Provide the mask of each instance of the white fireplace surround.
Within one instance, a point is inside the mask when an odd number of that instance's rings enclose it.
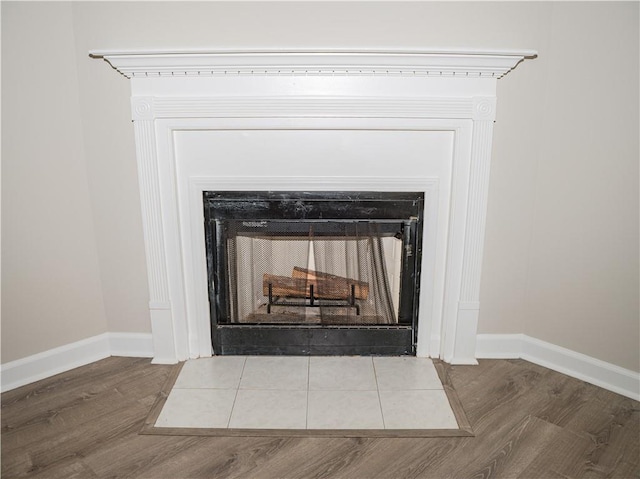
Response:
[[[525,58],[535,57],[535,51],[427,51],[357,52],[332,51],[94,51],[90,55],[104,59],[132,82],[132,117],[134,125],[150,296],[149,306],[156,363],[171,363],[212,354],[204,245],[202,190],[316,190],[423,191],[425,195],[425,223],[417,355],[437,357],[454,364],[476,364],[476,335],[480,307],[479,296],[497,80]]]

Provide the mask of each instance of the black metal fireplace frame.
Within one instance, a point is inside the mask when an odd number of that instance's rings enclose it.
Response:
[[[372,192],[206,191],[203,195],[205,232],[212,341],[215,354],[328,355],[415,355],[420,284],[420,273],[424,202],[424,194],[420,192]],[[229,236],[243,230],[255,232],[258,227],[263,234],[279,234],[284,228],[288,233],[304,232],[312,222],[320,234],[333,235],[332,228],[339,226],[340,232],[364,222],[373,223],[382,230],[399,234],[403,241],[403,251],[398,324],[374,325],[260,324],[231,323],[226,247]]]

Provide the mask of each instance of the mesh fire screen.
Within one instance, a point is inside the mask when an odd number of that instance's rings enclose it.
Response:
[[[424,194],[419,192],[323,191],[209,191],[203,193],[209,299],[213,351],[219,354],[318,355],[396,355],[415,354],[420,285],[420,274]]]
[[[229,283],[231,323],[274,324],[317,324],[352,325],[397,324],[402,250],[401,233],[382,228],[375,222],[348,222],[332,221],[293,223],[285,221],[252,222],[233,221],[228,225],[226,250]]]

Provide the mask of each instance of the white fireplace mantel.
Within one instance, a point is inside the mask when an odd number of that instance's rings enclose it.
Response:
[[[417,355],[441,358],[455,364],[475,364],[475,343],[480,306],[479,297],[493,125],[495,120],[497,80],[524,59],[536,57],[535,51],[434,50],[430,51],[220,51],[192,50],[184,51],[93,51],[89,55],[106,60],[130,81],[148,274],[155,363],[169,363],[212,354],[211,348],[201,194],[206,190],[334,190],[425,191],[426,204]],[[287,159],[315,154],[326,167],[320,172]],[[269,171],[260,166],[266,161],[280,166]]]
[[[193,51],[96,51],[91,52],[92,57],[102,57],[127,78],[155,76],[209,76],[225,74],[240,75],[405,75],[501,77],[523,59],[537,56],[535,51],[471,51],[467,50],[399,51],[377,51],[355,52],[346,50],[316,51],[293,50],[287,51]]]

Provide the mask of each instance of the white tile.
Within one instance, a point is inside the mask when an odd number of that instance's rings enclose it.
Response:
[[[372,359],[369,357],[311,357],[309,368],[309,390],[376,390],[377,388]]]
[[[431,359],[407,357],[304,357],[224,356],[187,361],[156,423],[156,427],[179,427],[272,429],[455,429],[459,427]]]
[[[169,395],[155,424],[156,427],[180,427],[203,428],[226,428],[230,417],[236,393],[236,389],[178,389],[174,388]]]
[[[262,389],[285,390],[306,390],[308,383],[308,357],[298,357],[288,356],[282,357],[254,356],[247,358],[240,383],[240,389]]]
[[[380,397],[385,425],[386,429],[458,429],[458,425],[445,393],[443,390],[395,390],[393,391],[380,391]]]
[[[287,390],[239,390],[233,409],[229,426],[231,428],[264,429],[305,429],[306,423],[307,391]]]
[[[383,429],[384,425],[377,391],[361,391],[309,391],[307,418],[307,429]]]
[[[375,357],[373,360],[379,390],[399,390],[422,389],[444,389],[441,382],[431,359],[427,358],[405,357]]]
[[[237,388],[239,384],[246,357],[242,356],[215,356],[213,357],[188,360],[183,366],[174,386],[176,388],[217,388],[224,389]]]

